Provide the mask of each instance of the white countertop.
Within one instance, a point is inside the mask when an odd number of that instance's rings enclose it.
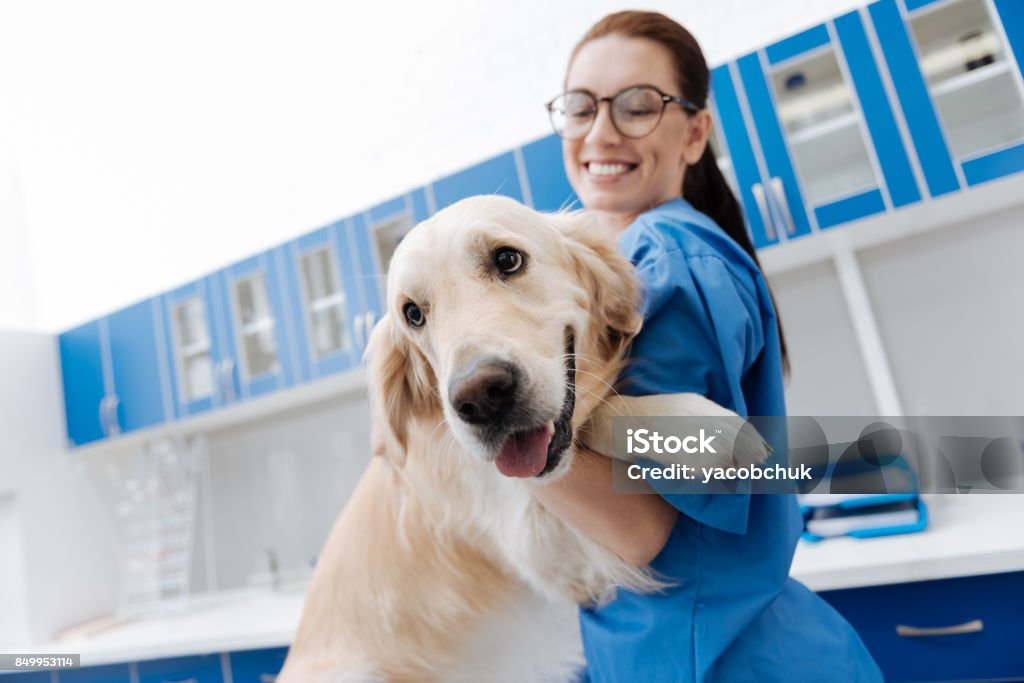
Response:
[[[35,646],[31,650],[40,653],[79,653],[82,666],[199,654],[283,646],[291,643],[301,615],[305,595],[303,590],[278,592],[263,588],[192,597],[181,612],[135,620],[107,619],[93,623],[57,640]]]
[[[835,538],[812,544],[801,540],[790,574],[816,591],[1024,570],[1024,495],[951,495],[925,497],[930,513],[929,528],[921,533],[869,539]],[[87,665],[289,645],[299,621],[305,595],[301,588],[277,593],[263,588],[192,598],[186,611],[143,620],[111,622],[32,648],[39,653],[81,653],[83,665]]]
[[[921,533],[863,539],[840,537],[813,543],[801,540],[791,570],[791,575],[816,591],[1024,570],[1024,495],[1009,494],[949,495],[924,495],[929,515],[928,527]]]

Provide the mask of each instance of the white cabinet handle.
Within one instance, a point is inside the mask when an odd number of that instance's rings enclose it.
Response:
[[[778,177],[772,177],[769,182],[772,191],[780,210],[787,235],[791,235],[795,233],[795,227],[789,205],[782,179]]]
[[[756,183],[751,186],[751,190],[761,218],[765,227],[767,238],[772,241],[777,239],[774,223],[768,210],[765,189],[761,183]]]
[[[362,314],[356,314],[354,323],[356,342],[356,349],[361,352],[365,345],[365,316]]]
[[[119,398],[115,395],[113,395],[108,398],[108,416],[110,435],[117,435],[121,433],[121,428],[119,423],[117,411],[119,404]]]
[[[235,400],[236,396],[233,378],[235,363],[233,359],[225,359],[220,361],[217,367],[217,382],[222,402],[227,403]]]
[[[114,436],[120,434],[121,429],[117,417],[117,408],[119,401],[115,394],[111,396],[106,396],[99,402],[99,419],[102,433],[106,437]]]
[[[107,407],[108,401],[108,397],[103,397],[99,403],[98,408],[98,416],[102,434],[105,436],[110,436],[110,431],[109,420]]]
[[[928,637],[983,632],[983,620],[977,619],[965,623],[943,627],[934,627],[930,628],[899,625],[896,626],[897,634],[902,637]]]

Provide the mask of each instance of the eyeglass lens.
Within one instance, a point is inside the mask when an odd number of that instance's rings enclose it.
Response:
[[[646,136],[654,130],[660,121],[665,105],[659,92],[651,87],[634,87],[623,91],[616,95],[609,104],[613,125],[623,136],[635,138]],[[580,91],[571,91],[554,99],[550,105],[551,120],[555,130],[561,137],[571,140],[581,138],[589,132],[597,115],[597,103],[591,94]]]

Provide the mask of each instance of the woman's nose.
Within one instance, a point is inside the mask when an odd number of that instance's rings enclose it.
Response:
[[[612,119],[610,102],[600,102],[595,113],[595,118],[592,125],[585,138],[585,141],[591,144],[609,145],[618,143],[621,139],[621,135],[615,127]]]

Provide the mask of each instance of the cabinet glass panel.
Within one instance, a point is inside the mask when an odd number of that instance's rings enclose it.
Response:
[[[263,273],[236,281],[234,287],[242,337],[243,367],[248,378],[279,371],[277,352],[274,330],[275,324],[270,308],[265,278]]]
[[[183,384],[185,397],[188,402],[213,395],[213,374],[211,354],[211,344],[204,302],[201,297],[193,297],[176,304],[174,312],[175,339],[180,361],[179,375]]]
[[[352,343],[347,324],[346,302],[344,294],[340,287],[340,280],[334,267],[330,248],[323,248],[303,255],[301,261],[304,301],[308,316],[307,325],[311,332],[312,350],[316,358],[351,348]]]
[[[715,156],[717,164],[732,191],[737,198],[739,197],[738,183],[735,174],[731,158],[726,152],[721,143],[715,126],[713,125],[710,131],[708,142]]]
[[[779,65],[772,70],[770,79],[777,103],[778,113],[787,137],[791,157],[802,183],[807,204],[814,206],[871,189],[879,185],[850,87],[843,74],[834,51],[830,45]]]
[[[379,258],[380,273],[386,274],[395,250],[400,242],[413,227],[413,222],[411,216],[403,215],[376,225],[373,229],[374,237]]]
[[[954,155],[961,160],[1003,147],[1024,139],[1024,100],[1010,55],[990,13],[989,4],[984,0],[961,0],[924,9],[910,17],[910,28],[918,50],[921,68],[927,82]]]

